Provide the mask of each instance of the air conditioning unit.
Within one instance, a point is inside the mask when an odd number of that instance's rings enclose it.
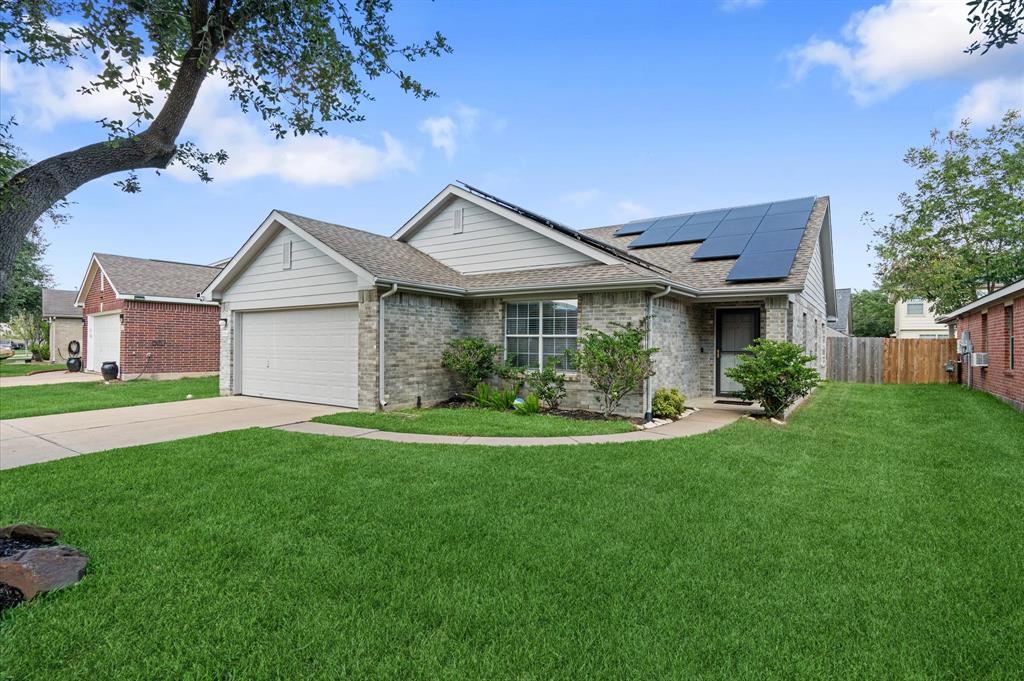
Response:
[[[979,367],[988,367],[988,354],[984,352],[976,352],[970,354],[970,362],[972,366]]]

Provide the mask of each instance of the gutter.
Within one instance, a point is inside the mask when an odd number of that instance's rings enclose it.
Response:
[[[389,291],[380,296],[378,300],[378,313],[379,317],[378,322],[378,380],[379,384],[378,397],[379,406],[382,411],[387,404],[385,397],[385,365],[384,361],[385,357],[384,344],[385,337],[384,330],[384,300],[397,292],[398,288],[398,283],[393,283]]]
[[[672,286],[666,286],[665,290],[648,297],[647,307],[648,327],[645,341],[646,349],[650,349],[652,343],[653,327],[653,301],[669,294],[672,290]],[[647,377],[645,381],[644,416],[644,421],[648,423],[653,420],[652,405],[653,400],[652,383],[652,377]]]

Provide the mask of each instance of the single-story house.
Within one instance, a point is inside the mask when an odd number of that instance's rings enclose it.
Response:
[[[971,303],[940,317],[939,321],[948,325],[957,339],[962,366],[961,381],[970,386],[990,393],[1019,410],[1024,411],[1024,359],[1022,349],[1024,342],[1024,279],[983,296]]]
[[[653,316],[649,341],[658,348],[656,377],[620,408],[624,414],[644,415],[655,388],[676,387],[689,396],[731,395],[739,386],[724,374],[755,337],[795,340],[814,354],[823,372],[826,320],[836,314],[828,197],[815,197],[677,215],[578,231],[469,186],[447,186],[390,237],[274,210],[204,291],[203,299],[221,304],[221,392],[325,403],[368,410],[446,400],[456,389],[452,376],[440,366],[443,347],[452,339],[478,336],[500,345],[510,362],[538,369],[575,346],[580,331]],[[598,402],[586,379],[572,374],[566,406],[594,409]]]
[[[99,371],[104,362],[117,361],[122,377],[215,374],[218,370],[220,333],[217,303],[200,300],[198,295],[220,271],[219,267],[96,253],[91,258],[75,303],[81,310],[84,366],[86,371]]]
[[[71,341],[78,341],[81,345],[82,335],[82,310],[75,306],[78,290],[63,290],[42,288],[42,316],[49,324],[49,334],[50,362],[55,363],[64,363],[69,356],[67,347]]]

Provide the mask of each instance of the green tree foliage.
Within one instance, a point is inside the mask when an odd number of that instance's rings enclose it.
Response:
[[[497,356],[500,351],[500,347],[481,338],[468,338],[449,341],[442,353],[441,365],[455,374],[464,392],[472,391],[479,385],[484,383],[494,374],[498,367]]]
[[[852,304],[851,335],[863,337],[890,337],[895,331],[895,309],[888,296],[883,292],[878,290],[855,291],[851,296]]]
[[[601,407],[606,417],[611,416],[623,398],[640,390],[644,381],[655,374],[653,358],[659,349],[645,347],[649,318],[645,317],[637,323],[614,324],[612,334],[590,328],[580,337],[576,351],[568,351],[571,365],[590,379],[592,388],[601,395]]]
[[[737,367],[726,369],[726,375],[742,385],[741,398],[748,400],[757,400],[762,406],[767,416],[778,417],[799,398],[809,393],[821,381],[817,371],[806,365],[816,358],[803,352],[803,348],[790,342],[758,338],[748,347],[749,353],[741,355]]]
[[[99,120],[108,138],[40,161],[13,175],[0,196],[0,295],[5,286],[15,251],[2,248],[3,243],[20,243],[35,222],[58,201],[87,182],[114,173],[129,173],[115,183],[129,193],[140,190],[136,170],[163,169],[173,162],[193,170],[203,181],[210,181],[209,166],[227,160],[226,150],[201,150],[193,141],[177,139],[207,78],[217,78],[226,85],[230,98],[245,112],[256,112],[276,136],[327,134],[326,123],[362,121],[361,106],[373,97],[368,82],[387,77],[416,98],[427,99],[435,94],[402,68],[404,64],[451,51],[446,39],[438,33],[424,41],[400,45],[390,26],[391,0],[97,0],[0,0],[0,36],[4,52],[23,62],[54,68],[99,62],[100,70],[82,91],[83,96],[110,90],[120,93],[134,109],[124,120],[112,115]]]
[[[973,136],[969,120],[945,135],[933,130],[930,145],[910,149],[903,160],[919,172],[914,193],[899,194],[900,208],[887,223],[874,229],[877,278],[883,291],[897,299],[920,297],[934,302],[937,313],[948,312],[974,299],[979,290],[988,290],[1024,278],[1024,128],[1018,111],[1010,111],[981,137]]]
[[[964,51],[971,54],[980,50],[983,55],[993,47],[1000,49],[1007,45],[1017,44],[1024,26],[1024,0],[967,0],[968,14],[967,20],[970,25],[970,35],[980,31],[983,36],[982,40],[976,40]]]

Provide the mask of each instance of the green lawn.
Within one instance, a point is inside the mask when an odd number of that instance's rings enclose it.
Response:
[[[7,376],[23,376],[35,372],[62,371],[67,369],[63,364],[33,363],[26,364],[23,358],[19,358],[14,360],[7,360],[0,362],[0,377]]]
[[[8,611],[0,619],[0,679],[301,678],[433,679],[698,678],[742,679],[1009,678],[1020,674],[1024,637],[1024,418],[989,396],[946,386],[825,385],[784,427],[746,420],[705,435],[685,439],[610,445],[516,448],[405,445],[265,430],[249,430],[89,455],[7,471],[0,475],[0,523],[23,521],[53,526],[93,558],[82,584]]]
[[[102,381],[31,386],[3,387],[0,396],[0,419],[7,419],[48,414],[63,413],[183,400],[190,393],[195,398],[211,397],[218,395],[218,378],[214,376],[171,380],[139,380],[106,384]]]
[[[436,408],[438,409],[404,410],[377,413],[359,412],[342,413],[314,418],[318,422],[355,427],[372,428],[386,431],[443,435],[535,437],[581,435],[627,432],[634,428],[627,420],[581,420],[539,414],[527,416],[514,413],[475,408]]]

